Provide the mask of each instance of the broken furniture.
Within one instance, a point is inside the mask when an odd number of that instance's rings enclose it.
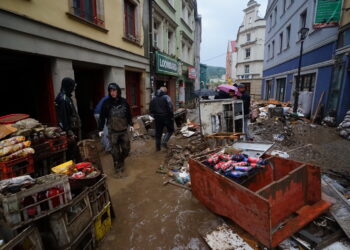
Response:
[[[244,114],[243,101],[239,100],[225,99],[220,99],[216,100],[201,100],[199,104],[199,111],[201,128],[201,132],[203,136],[209,135],[220,132],[242,133],[244,130],[244,124],[243,120],[244,118]]]
[[[301,229],[310,222],[329,208],[330,203],[326,202],[321,199],[321,189],[320,168],[312,165],[277,157],[270,157],[269,162],[265,169],[261,170],[252,178],[243,183],[239,184],[228,178],[217,173],[203,164],[199,158],[189,159],[190,172],[193,195],[212,211],[218,214],[230,218],[254,237],[262,244],[269,248],[275,247],[282,241]]]

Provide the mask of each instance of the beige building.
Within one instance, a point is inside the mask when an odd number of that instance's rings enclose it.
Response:
[[[238,84],[242,83],[245,84],[253,99],[261,99],[261,90],[263,66],[264,54],[264,40],[266,23],[264,19],[259,16],[259,10],[260,4],[253,0],[248,1],[247,8],[243,10],[245,14],[244,16],[243,23],[239,28],[237,35],[236,44],[237,52],[235,53],[237,57],[235,67],[235,82]]]
[[[1,66],[0,75],[2,86],[2,94],[6,93],[17,97],[10,101],[1,98],[1,115],[12,113],[26,113],[46,124],[56,124],[54,100],[60,89],[62,77],[73,77],[77,83],[75,94],[79,113],[83,121],[83,131],[84,135],[97,128],[93,116],[93,110],[98,102],[106,93],[106,87],[108,83],[115,82],[120,85],[132,109],[134,116],[146,112],[150,97],[149,66],[147,37],[148,1],[140,0],[87,0],[83,1],[75,0],[66,0],[52,1],[42,0],[26,1],[0,0],[0,62]]]

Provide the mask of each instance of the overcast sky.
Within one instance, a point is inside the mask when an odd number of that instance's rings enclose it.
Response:
[[[202,17],[202,32],[201,55],[201,63],[213,66],[220,66],[225,67],[226,59],[227,44],[229,40],[236,40],[237,31],[243,20],[243,9],[247,7],[248,0],[197,0],[199,13]],[[263,17],[265,13],[268,0],[255,0],[261,4],[260,9],[260,15]]]

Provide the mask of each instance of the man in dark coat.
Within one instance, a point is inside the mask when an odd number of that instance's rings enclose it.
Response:
[[[171,99],[167,94],[167,87],[161,87],[157,92],[150,103],[150,114],[155,118],[156,134],[156,151],[161,151],[161,145],[167,149],[167,143],[174,131],[174,118],[173,105]],[[164,127],[168,128],[167,129],[167,133],[162,140],[162,136]]]
[[[77,145],[77,140],[81,139],[81,121],[72,99],[71,97],[76,85],[75,81],[72,79],[67,77],[62,80],[61,90],[55,100],[55,105],[57,118],[60,126],[67,134],[68,138],[68,159],[71,159],[77,162],[81,162],[81,158],[78,146]]]
[[[67,77],[62,80],[61,90],[55,100],[55,105],[58,122],[60,127],[65,131],[66,131],[68,136],[73,137],[80,137],[81,122],[78,114],[71,97],[76,85],[75,81],[72,79]]]
[[[101,135],[105,124],[107,124],[108,131],[110,144],[112,148],[112,154],[114,162],[114,166],[117,174],[121,174],[124,170],[124,162],[125,158],[129,155],[130,149],[130,142],[128,132],[128,126],[133,126],[131,113],[130,108],[125,98],[121,97],[121,90],[119,86],[115,83],[110,83],[108,86],[108,91],[109,97],[103,103],[101,109],[99,120],[99,130]]]

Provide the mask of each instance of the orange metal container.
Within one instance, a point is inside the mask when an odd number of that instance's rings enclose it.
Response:
[[[281,158],[277,157],[272,157],[269,161],[269,165],[255,176],[243,184],[239,184],[230,179],[215,172],[196,159],[189,160],[192,189],[193,195],[213,212],[231,219],[254,237],[261,243],[267,247],[275,247],[282,241],[301,229],[315,218],[328,209],[330,203],[326,202],[321,199],[321,189],[320,168],[312,165]]]

